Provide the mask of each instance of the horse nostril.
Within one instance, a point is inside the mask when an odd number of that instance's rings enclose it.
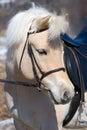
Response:
[[[63,97],[62,101],[65,103],[66,103],[70,100],[69,93],[68,91],[65,91],[63,95]]]
[[[63,97],[65,99],[69,98],[68,97],[68,93],[69,92],[65,91]]]

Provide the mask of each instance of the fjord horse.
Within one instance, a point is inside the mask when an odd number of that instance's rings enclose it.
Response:
[[[13,17],[9,22],[8,27],[6,33],[6,38],[8,49],[6,63],[6,70],[7,76],[6,81],[10,80],[10,84],[6,83],[5,86],[5,93],[7,105],[13,118],[14,118],[14,122],[16,129],[17,130],[58,130],[58,120],[56,116],[57,111],[59,108],[58,109],[58,104],[63,104],[67,103],[71,100],[74,95],[74,87],[67,74],[63,58],[63,44],[60,38],[60,34],[68,31],[69,24],[66,18],[66,16],[58,15],[50,12],[40,7],[34,7],[26,11],[20,12]]]

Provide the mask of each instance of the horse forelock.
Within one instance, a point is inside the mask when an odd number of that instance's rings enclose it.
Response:
[[[40,7],[36,7],[32,8],[26,11],[21,12],[15,15],[9,22],[8,27],[6,33],[7,40],[7,44],[10,46],[14,44],[19,44],[22,42],[20,41],[25,41],[27,36],[27,32],[30,31],[32,31],[30,30],[29,29],[32,24],[32,30],[33,32],[39,31],[37,29],[37,25],[32,21],[38,21],[36,20],[44,17],[49,16],[50,16],[49,24],[48,27],[49,25],[48,32],[49,30],[48,37],[49,39],[53,39],[58,36],[59,36],[61,32],[66,32],[68,28],[68,22],[65,18],[65,16],[57,16],[57,15],[52,13],[45,9]],[[33,26],[32,23],[33,24],[35,25]],[[39,24],[38,25],[39,27]]]

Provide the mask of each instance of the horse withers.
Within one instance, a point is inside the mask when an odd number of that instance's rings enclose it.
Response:
[[[9,83],[15,83],[13,84],[5,84],[5,89],[6,101],[11,114],[14,119],[15,126],[17,130],[58,130],[58,123],[55,110],[55,104],[63,104],[67,103],[71,100],[74,95],[74,87],[67,74],[64,63],[63,57],[63,53],[64,51],[62,42],[60,38],[60,34],[68,31],[69,24],[66,18],[66,16],[58,16],[40,7],[34,7],[26,11],[21,12],[14,16],[10,21],[6,32],[8,49],[6,63],[6,70],[7,76],[6,80],[10,80],[11,82]]]

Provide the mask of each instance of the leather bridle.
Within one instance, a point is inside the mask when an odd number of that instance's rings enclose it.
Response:
[[[27,36],[24,46],[20,60],[19,67],[20,71],[21,69],[21,65],[23,58],[24,53],[26,48],[26,45],[28,45],[28,53],[31,60],[33,73],[34,74],[34,78],[36,82],[34,83],[29,82],[15,81],[10,80],[6,79],[7,80],[1,79],[0,78],[0,82],[10,84],[17,85],[21,86],[20,85],[28,87],[37,87],[40,91],[41,89],[41,85],[45,86],[42,82],[43,79],[51,74],[61,71],[65,71],[65,68],[63,67],[51,70],[47,72],[43,72],[38,64],[32,49],[32,47],[29,42],[29,36],[34,33],[29,33],[28,31]],[[41,75],[41,77],[38,76],[37,69],[38,69]]]
[[[45,72],[43,72],[38,64],[34,54],[32,48],[31,44],[29,42],[29,38],[30,34],[31,34],[33,33],[28,33],[25,45],[24,46],[24,47],[22,55],[20,62],[19,68],[21,68],[21,64],[23,56],[24,51],[27,44],[28,44],[28,53],[31,60],[33,73],[34,74],[34,78],[36,81],[36,87],[40,88],[38,89],[41,90],[41,85],[45,86],[42,82],[43,79],[51,74],[56,73],[54,72],[65,71],[65,68],[63,67],[55,69]],[[37,69],[38,69],[41,76],[40,77],[38,76]]]

